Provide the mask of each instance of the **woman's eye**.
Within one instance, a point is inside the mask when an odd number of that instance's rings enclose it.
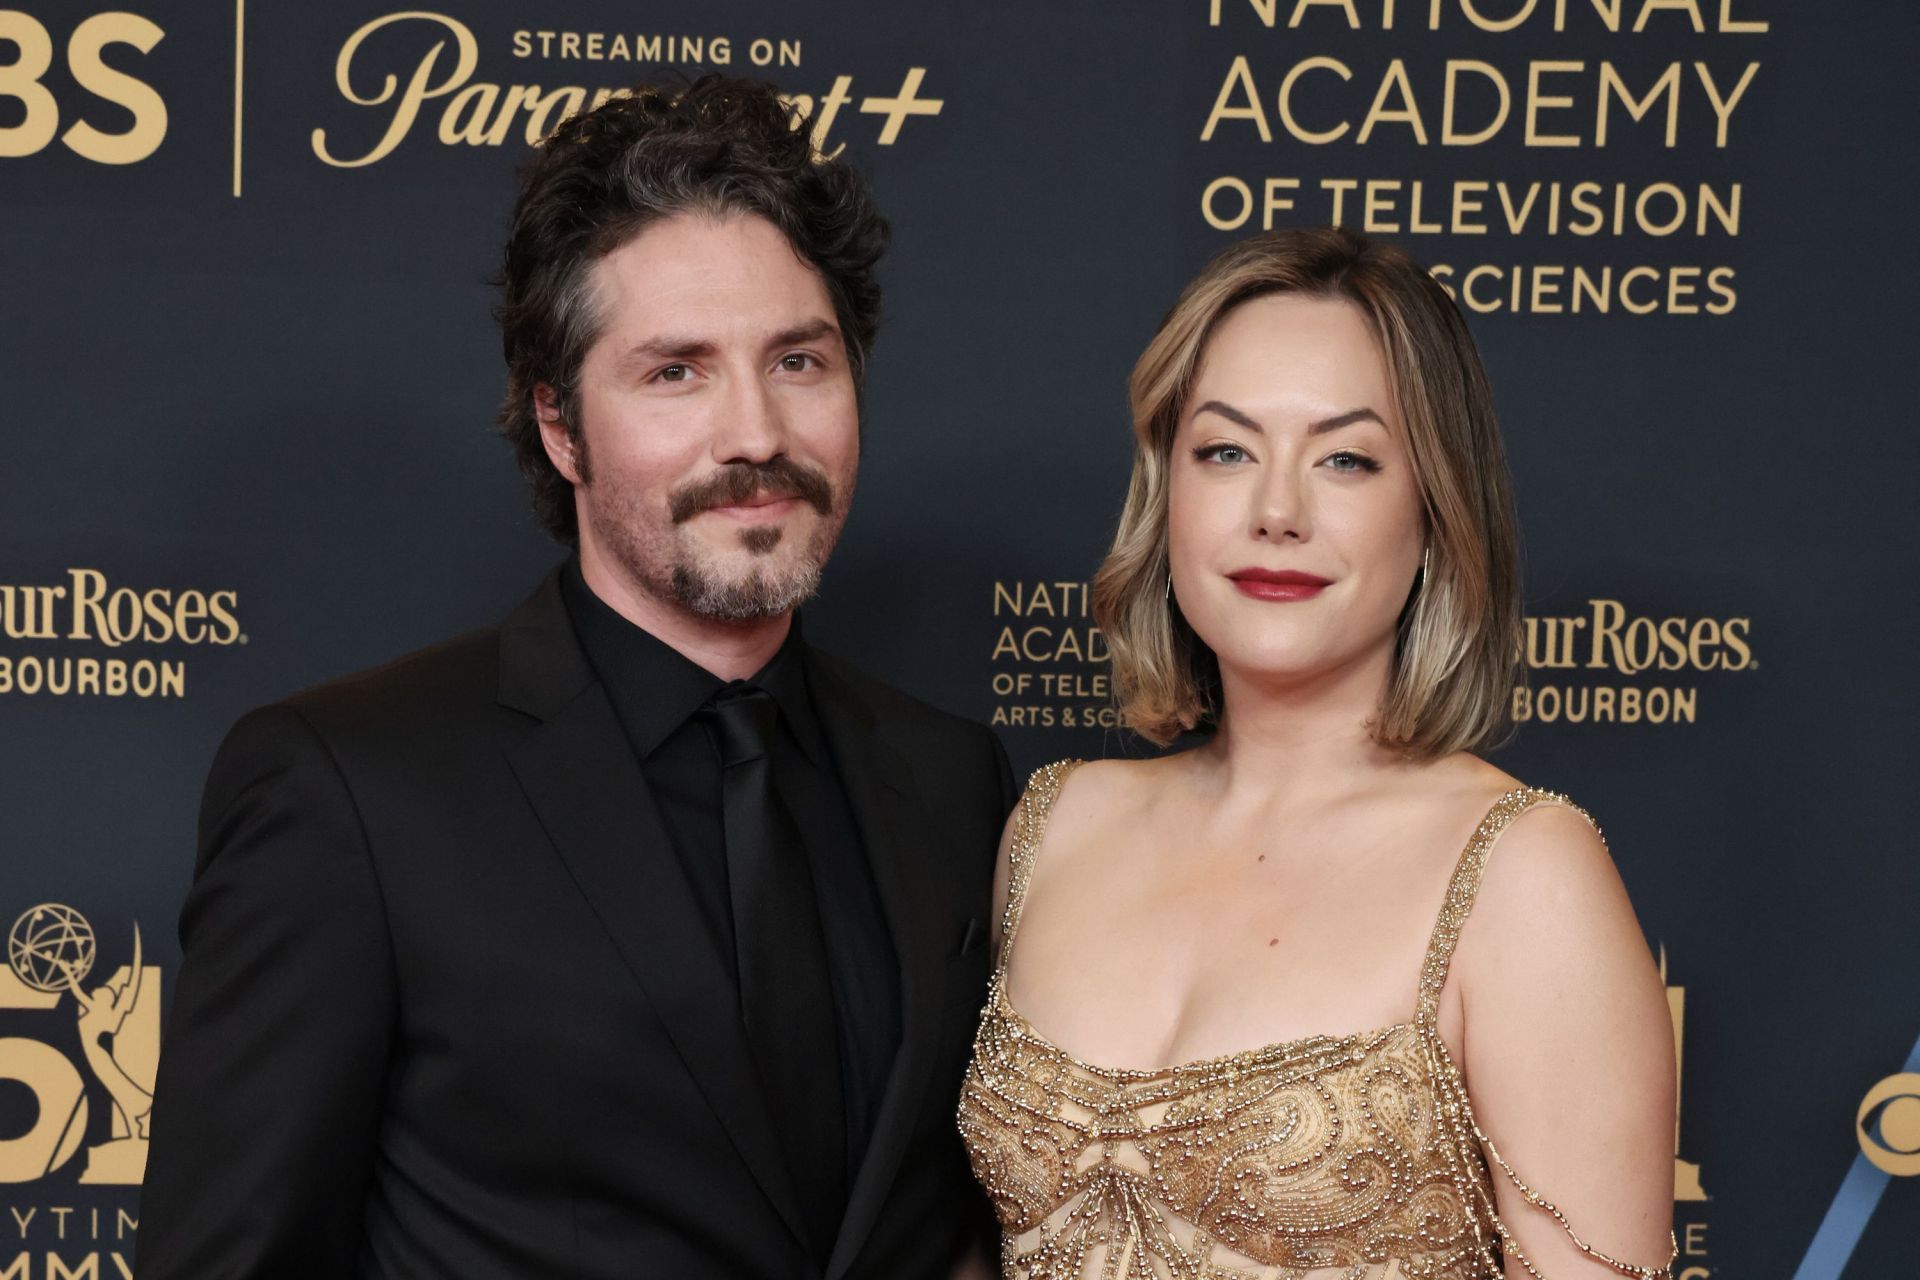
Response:
[[[1329,456],[1326,462],[1333,470],[1348,472],[1377,472],[1380,468],[1379,463],[1366,455],[1348,451],[1341,451]]]
[[[1203,446],[1194,450],[1194,456],[1201,461],[1215,461],[1227,465],[1236,465],[1250,460],[1250,455],[1240,446],[1222,443]]]

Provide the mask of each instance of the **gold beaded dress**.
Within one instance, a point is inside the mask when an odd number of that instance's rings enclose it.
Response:
[[[1079,1060],[1041,1036],[1008,1001],[1005,976],[1032,864],[1054,797],[1077,760],[1036,771],[1017,811],[1002,939],[959,1105],[958,1123],[974,1169],[1000,1218],[1004,1280],[1486,1280],[1504,1275],[1502,1257],[1515,1256],[1537,1277],[1495,1210],[1487,1151],[1533,1206],[1556,1218],[1581,1250],[1624,1274],[1654,1280],[1671,1272],[1619,1262],[1585,1244],[1555,1207],[1525,1186],[1478,1129],[1461,1075],[1438,1031],[1439,998],[1460,929],[1470,911],[1489,849],[1510,821],[1538,803],[1572,803],[1556,793],[1524,788],[1501,797],[1483,819],[1458,861],[1420,972],[1413,1019],[1369,1032],[1315,1036],[1151,1071],[1101,1067]]]

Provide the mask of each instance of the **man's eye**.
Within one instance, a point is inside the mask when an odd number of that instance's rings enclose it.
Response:
[[[691,371],[689,367],[683,364],[672,364],[660,370],[656,377],[662,382],[684,382],[690,375]]]
[[[808,353],[789,353],[781,358],[780,365],[783,370],[789,372],[804,372],[818,364],[817,358]]]

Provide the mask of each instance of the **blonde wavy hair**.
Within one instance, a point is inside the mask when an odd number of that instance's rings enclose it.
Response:
[[[1507,467],[1485,371],[1459,309],[1425,268],[1397,248],[1339,228],[1279,230],[1237,243],[1215,256],[1181,294],[1132,371],[1129,394],[1136,448],[1131,481],[1111,550],[1092,581],[1092,609],[1111,649],[1116,698],[1125,723],[1162,746],[1183,731],[1210,730],[1217,722],[1220,682],[1216,659],[1169,598],[1168,483],[1171,451],[1207,341],[1226,314],[1249,299],[1280,293],[1349,301],[1360,308],[1382,350],[1425,515],[1429,558],[1398,620],[1391,678],[1372,731],[1379,744],[1425,759],[1493,746],[1509,734],[1511,694],[1520,677],[1521,611],[1516,522]]]

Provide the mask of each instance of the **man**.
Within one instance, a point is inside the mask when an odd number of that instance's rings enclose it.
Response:
[[[1013,784],[993,735],[889,689],[805,644],[793,609],[812,592],[845,518],[859,454],[858,387],[878,316],[873,268],[887,236],[858,174],[819,157],[768,86],[707,76],[674,98],[644,91],[564,124],[529,165],[506,251],[500,312],[510,378],[502,419],[548,529],[578,551],[501,624],[249,714],[223,744],[206,789],[196,878],[181,923],[184,956],[161,1069],[138,1260],[140,1280],[319,1277],[942,1277],[985,1218],[953,1126],[954,1101],[986,979],[990,864]]]

